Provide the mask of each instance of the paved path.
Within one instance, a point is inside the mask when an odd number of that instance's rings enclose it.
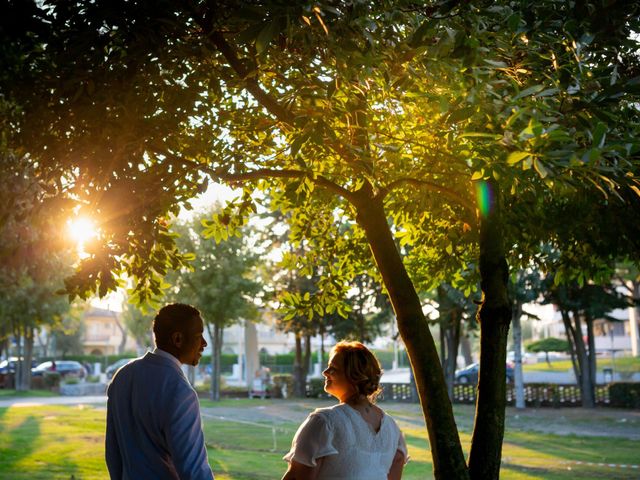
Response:
[[[48,405],[68,405],[91,404],[107,404],[107,396],[55,396],[53,397],[44,397],[22,398],[4,399],[0,400],[0,407],[28,407]]]
[[[567,384],[575,384],[576,382],[573,370],[570,369],[565,371],[527,371],[523,372],[525,383],[544,383]],[[409,383],[409,368],[402,368],[383,373],[381,383]],[[618,374],[613,375],[615,381],[640,381],[640,372],[636,372],[631,378],[623,378]],[[596,374],[596,383],[607,383],[601,368]]]

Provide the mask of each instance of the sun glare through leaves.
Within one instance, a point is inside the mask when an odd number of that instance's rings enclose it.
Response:
[[[86,244],[98,237],[98,228],[95,222],[91,219],[83,217],[78,217],[67,221],[67,232],[70,238],[76,245],[77,252],[81,258],[87,255],[85,248]]]

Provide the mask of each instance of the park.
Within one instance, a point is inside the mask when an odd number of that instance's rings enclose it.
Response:
[[[109,367],[154,349],[151,322],[161,306],[175,301],[198,306],[208,347],[200,366],[184,372],[199,394],[208,457],[218,478],[278,478],[284,471],[282,456],[305,412],[329,403],[321,383],[332,345],[344,339],[361,341],[375,350],[389,379],[402,357],[406,381],[385,383],[380,406],[393,412],[408,441],[410,457],[404,478],[470,479],[525,478],[635,478],[633,442],[638,440],[640,280],[640,5],[632,1],[586,2],[330,1],[305,2],[215,0],[95,2],[8,2],[0,8],[0,54],[0,358],[2,362],[0,474],[14,478],[54,474],[59,478],[104,478],[104,395]],[[288,341],[279,349],[257,348],[263,326]],[[100,397],[96,403],[55,404],[72,390]],[[556,366],[569,380],[533,380],[537,371],[551,371]],[[270,369],[258,397],[252,399],[253,379]],[[283,408],[300,413],[283,419],[276,413]],[[26,398],[38,407],[19,407]]]

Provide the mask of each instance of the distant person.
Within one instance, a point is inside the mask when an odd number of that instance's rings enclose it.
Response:
[[[340,342],[332,349],[328,367],[323,373],[325,380],[325,391],[338,399],[340,403],[331,407],[318,409],[309,415],[295,434],[290,452],[283,458],[290,464],[282,480],[339,480],[396,480],[401,478],[404,465],[408,459],[406,443],[395,421],[374,403],[380,389],[381,367],[375,356],[361,342]]]
[[[197,308],[184,304],[173,304],[162,307],[152,323],[156,346],[155,350],[127,364],[117,371],[107,390],[106,463],[112,480],[185,480],[210,480],[214,478],[207,457],[197,395],[182,371],[181,364],[197,365],[207,344],[203,337],[203,321]]]

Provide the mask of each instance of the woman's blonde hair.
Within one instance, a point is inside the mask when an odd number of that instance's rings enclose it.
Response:
[[[379,362],[373,353],[361,343],[356,341],[340,341],[331,349],[331,357],[340,353],[342,357],[344,375],[349,382],[355,386],[358,395],[364,395],[373,403],[377,396],[381,393],[380,380],[382,374],[382,370]]]

